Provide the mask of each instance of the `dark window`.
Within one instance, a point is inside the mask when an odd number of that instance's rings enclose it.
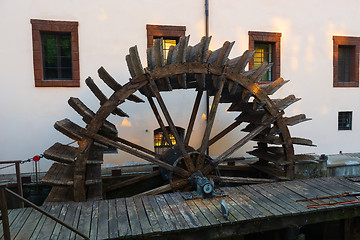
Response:
[[[35,87],[80,87],[79,57],[78,36],[78,22],[58,21],[54,21],[31,19],[33,44],[33,57],[34,69]]]
[[[351,82],[352,72],[354,69],[354,64],[355,56],[354,58],[355,52],[355,46],[349,46],[339,45],[338,52],[338,81],[341,82]]]
[[[263,62],[273,63],[273,55],[272,57],[273,51],[272,52],[273,47],[273,43],[269,43],[255,42],[254,47],[255,52],[254,57],[254,68],[258,68]],[[272,77],[272,69],[273,67],[272,66],[264,76],[263,76],[261,80],[264,81],[270,81],[274,80]]]
[[[63,80],[72,80],[72,69],[71,46],[71,33],[53,33],[41,33],[42,40],[43,60],[43,68],[44,80],[54,79]]]
[[[261,80],[263,82],[273,81],[280,77],[280,47],[281,33],[267,32],[261,32],[249,31],[249,51],[255,51],[254,58],[250,60],[249,65],[249,70],[255,69],[260,66],[262,62],[267,62],[273,64],[269,71],[265,74]]]
[[[348,112],[339,112],[338,115],[338,130],[352,130],[352,112],[350,111]]]
[[[359,64],[360,42],[360,37],[354,37],[334,36],[333,39],[333,87],[359,87]]]

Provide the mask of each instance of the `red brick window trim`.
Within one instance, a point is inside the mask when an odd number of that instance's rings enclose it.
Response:
[[[272,81],[273,81],[280,77],[280,42],[282,34],[281,33],[271,32],[266,32],[250,31],[248,32],[249,38],[249,49],[250,51],[254,51],[254,47],[255,43],[271,43],[272,49],[273,64],[271,73],[271,77]],[[254,59],[252,58],[249,63],[249,68],[250,70],[254,69]],[[261,83],[265,83],[268,81],[261,81]]]
[[[55,21],[43,20],[31,19],[32,28],[33,50],[33,59],[34,69],[35,87],[80,87],[79,57],[78,34],[78,22],[64,21]],[[60,80],[54,79],[44,80],[43,57],[42,47],[41,32],[67,33],[71,33],[71,52],[72,74],[72,79],[68,80]]]
[[[359,87],[359,66],[360,46],[360,37],[333,36],[333,87]],[[350,81],[344,82],[346,81],[339,81],[338,77],[339,75],[339,47],[349,47],[351,54],[350,58],[351,62],[350,69]]]
[[[185,36],[186,26],[180,26],[160,25],[152,25],[148,24],[146,25],[147,35],[147,48],[149,48],[153,46],[153,41],[154,37],[174,38],[180,38],[181,36]]]

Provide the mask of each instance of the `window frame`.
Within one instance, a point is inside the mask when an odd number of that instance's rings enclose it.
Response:
[[[34,73],[35,83],[35,87],[80,87],[79,55],[78,34],[78,22],[70,21],[53,21],[47,20],[31,19],[30,21],[32,25],[33,54]],[[42,40],[41,36],[41,32],[52,32],[57,33],[66,32],[71,34],[71,46],[72,68],[72,80],[61,80],[57,79],[49,80],[44,80],[43,63]]]
[[[359,65],[360,45],[360,37],[337,36],[333,36],[333,87],[359,87]],[[338,54],[339,50],[339,46],[353,46],[354,48],[353,58],[354,64],[352,65],[351,74],[351,81],[349,82],[339,82],[338,78],[339,66],[338,62],[339,58]]]
[[[351,111],[339,111],[338,114],[338,131],[350,131],[352,130],[352,126],[353,112]],[[350,125],[347,129],[346,125],[344,128],[341,124],[340,126],[340,119],[341,121],[346,118],[344,117],[348,117],[345,119],[349,119],[349,123]],[[342,119],[341,119],[340,115],[344,115]]]
[[[151,48],[153,45],[153,41],[154,37],[176,38],[180,38],[181,36],[185,36],[186,26],[182,26],[164,25],[154,25],[148,24],[146,25],[147,35],[147,48]]]
[[[266,43],[271,43],[272,45],[272,55],[273,59],[272,74],[272,81],[264,81],[262,80],[258,82],[264,84],[274,81],[280,77],[280,70],[281,70],[280,66],[281,58],[280,60],[281,52],[281,39],[282,33],[272,32],[248,31],[249,39],[249,49],[250,51],[254,51],[255,46],[255,42]],[[249,62],[249,70],[250,70],[254,69],[254,59],[252,58]]]

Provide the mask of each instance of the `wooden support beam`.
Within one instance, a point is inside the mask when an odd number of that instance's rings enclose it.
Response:
[[[207,177],[214,179],[215,182],[229,183],[246,184],[266,183],[276,182],[272,179],[256,178],[252,178],[238,177],[218,176],[214,176],[210,175]]]
[[[234,122],[219,133],[211,139],[210,139],[208,143],[208,147],[210,146],[219,140],[227,134],[238,126],[243,122],[240,121],[236,121]]]
[[[203,91],[201,90],[199,90],[196,97],[192,111],[188,126],[185,137],[184,144],[187,145],[189,144],[189,142],[193,128],[198,111],[200,103],[203,93]]]
[[[154,81],[151,80],[150,83],[152,91],[156,98],[162,111],[175,139],[181,153],[184,158],[185,166],[186,164],[187,169],[191,172],[195,171],[195,167],[188,153],[186,152],[184,144],[178,133],[174,123],[172,120],[170,115],[160,94]]]
[[[167,184],[154,189],[152,189],[148,191],[135,195],[134,197],[138,197],[148,195],[154,195],[166,192],[168,191],[177,189],[182,187],[189,183],[187,179],[180,179],[182,180],[175,181],[175,182],[171,184]]]
[[[152,97],[147,97],[148,101],[155,116],[156,120],[157,120],[160,127],[161,128],[166,141],[169,145],[171,148],[173,145],[168,132],[161,118],[160,113],[159,113],[153,100]]]
[[[104,193],[115,190],[117,189],[117,190],[130,185],[147,179],[160,175],[160,171],[158,170],[153,172],[152,173],[140,175],[127,180],[123,181],[119,183],[114,184],[103,189],[103,193]]]
[[[186,177],[190,175],[187,171],[181,168],[170,165],[156,158],[147,155],[117,142],[104,137],[98,134],[93,133],[85,130],[83,133],[84,135],[89,137],[103,144],[111,146],[117,148],[130,154],[143,159],[152,163],[156,164],[169,170],[169,171],[173,171],[174,173],[184,177]]]
[[[205,157],[204,154],[206,149],[208,145],[209,139],[213,125],[215,118],[218,106],[223,88],[225,81],[226,77],[223,77],[221,82],[220,87],[214,97],[211,109],[203,137],[200,148],[198,149],[199,155],[197,159],[197,169],[202,169],[204,162]],[[225,67],[224,70],[225,72]]]

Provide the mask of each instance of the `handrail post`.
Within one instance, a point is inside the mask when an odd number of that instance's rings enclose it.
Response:
[[[10,232],[9,222],[8,215],[7,201],[6,196],[5,189],[7,185],[8,184],[0,184],[0,195],[1,213],[2,216],[1,216],[3,228],[4,238],[5,240],[9,240],[11,239]]]
[[[16,174],[17,182],[17,186],[18,194],[21,196],[23,196],[22,182],[21,177],[20,166],[20,162],[16,162],[15,165]],[[19,199],[18,200],[20,209],[24,207],[24,203]]]

